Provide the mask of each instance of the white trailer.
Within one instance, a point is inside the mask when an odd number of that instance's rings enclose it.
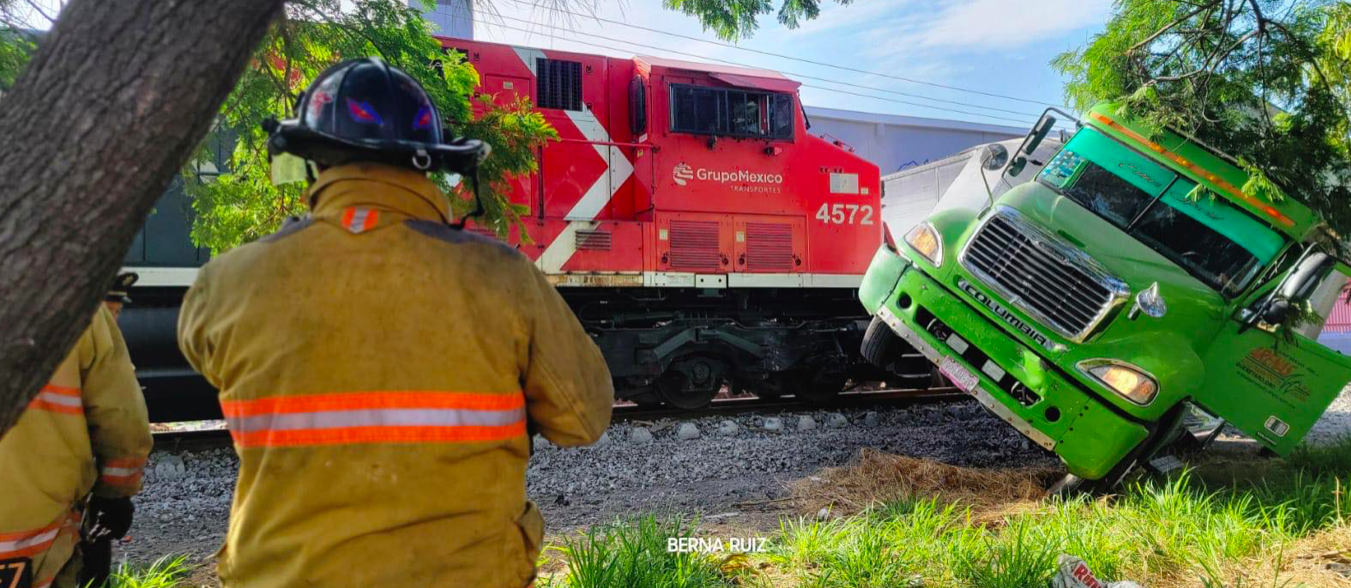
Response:
[[[1025,169],[1015,178],[1004,176],[1002,171],[1010,156],[1020,146],[1022,138],[978,145],[943,159],[881,177],[883,190],[881,217],[897,240],[933,212],[957,208],[982,209],[992,200],[1014,186],[1033,179],[1063,143],[1055,138],[1047,137],[1030,158]]]

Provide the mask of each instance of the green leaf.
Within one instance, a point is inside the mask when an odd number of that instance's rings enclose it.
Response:
[[[1289,196],[1320,212],[1339,233],[1351,230],[1351,58],[1351,4],[1332,0],[1260,0],[1239,2],[1151,0],[1119,0],[1104,30],[1082,47],[1061,54],[1050,64],[1066,76],[1065,96],[1071,105],[1084,110],[1101,101],[1115,101],[1132,117],[1158,128],[1171,127],[1237,158],[1249,176],[1242,190],[1274,202]]]
[[[418,80],[444,117],[448,135],[477,137],[493,145],[493,153],[480,169],[486,215],[477,221],[505,236],[526,210],[507,201],[512,178],[535,172],[537,148],[558,135],[525,98],[505,106],[495,105],[490,97],[472,96],[480,75],[461,53],[444,51],[419,11],[394,0],[363,0],[346,7],[336,0],[314,0],[290,6],[287,19],[275,24],[220,113],[217,133],[234,137],[227,170],[213,181],[199,181],[195,166],[212,155],[203,147],[184,171],[185,184],[196,214],[191,235],[195,243],[218,253],[274,232],[288,216],[304,214],[303,185],[273,186],[270,181],[270,166],[262,124],[265,119],[289,117],[300,91],[330,65],[347,58],[376,55]],[[473,206],[464,185],[452,188],[445,178],[437,179],[450,194],[452,209],[462,215]]]

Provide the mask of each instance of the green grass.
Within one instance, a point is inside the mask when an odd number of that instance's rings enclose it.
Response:
[[[1297,468],[1316,474],[1330,473],[1335,475],[1351,472],[1351,436],[1339,438],[1335,441],[1312,446],[1301,444],[1285,461]]]
[[[972,543],[967,549],[955,553],[952,572],[954,577],[961,583],[976,588],[1043,588],[1054,573],[1060,542],[1056,538],[1034,537],[1029,534],[1037,531],[1027,518],[1019,518],[1001,532],[990,536],[985,541]]]
[[[1097,499],[1082,497],[1005,505],[1003,510],[985,510],[931,496],[906,496],[849,516],[784,518],[770,535],[767,552],[750,554],[670,552],[669,538],[716,537],[699,529],[697,520],[674,515],[633,517],[595,526],[545,549],[546,571],[535,586],[545,588],[1046,588],[1061,553],[1079,556],[1103,580],[1130,579],[1150,588],[1187,585],[1205,588],[1295,588],[1302,585],[1285,570],[1311,538],[1326,531],[1346,532],[1351,511],[1343,495],[1351,485],[1351,443],[1350,439],[1326,448],[1302,449],[1286,461],[1237,464],[1236,471],[1248,470],[1257,481],[1217,481],[1212,472],[1186,472],[1170,480],[1142,480],[1127,486],[1116,497]],[[193,570],[184,557],[162,559],[146,567],[119,566],[108,586],[115,588],[185,588]]]
[[[124,563],[120,564],[112,573],[107,584],[108,588],[188,588],[187,579],[194,570],[187,562],[187,556],[163,557],[148,566],[134,566]]]
[[[565,568],[541,587],[724,587],[749,585],[814,588],[906,588],[911,586],[966,588],[1045,588],[1056,571],[1056,559],[1062,552],[1083,558],[1100,578],[1111,581],[1129,579],[1150,587],[1186,585],[1208,588],[1295,588],[1286,565],[1297,559],[1286,552],[1323,530],[1345,530],[1351,511],[1341,496],[1351,482],[1350,442],[1337,450],[1304,450],[1283,465],[1267,471],[1265,481],[1209,484],[1193,471],[1168,480],[1145,480],[1126,486],[1119,495],[1103,499],[1079,498],[1015,504],[1003,511],[984,511],[932,497],[911,497],[882,504],[855,515],[819,520],[812,518],[785,518],[770,539],[768,552],[750,555],[747,564],[726,572],[726,554],[672,554],[665,551],[666,536],[712,536],[677,518],[637,518],[597,527],[556,549]]]
[[[737,569],[740,558],[731,557],[726,553],[673,552],[668,550],[668,538],[693,537],[695,525],[673,516],[664,518],[648,515],[593,527],[581,535],[568,538],[561,545],[548,548],[563,557],[568,565],[563,573],[541,578],[536,584],[539,588],[699,588],[732,585],[741,572]]]

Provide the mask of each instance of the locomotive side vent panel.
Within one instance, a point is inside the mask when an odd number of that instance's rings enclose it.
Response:
[[[549,108],[576,111],[583,111],[581,63],[576,61],[536,58],[537,84],[537,96],[536,105],[540,108]]]
[[[747,222],[745,230],[745,264],[746,270],[754,272],[788,272],[794,270],[793,226],[789,224],[757,222]]]
[[[612,244],[612,236],[610,232],[599,230],[578,230],[575,235],[575,245],[578,250],[610,251]]]
[[[718,221],[670,220],[670,268],[674,270],[702,270],[715,271],[719,269],[721,257],[719,238],[719,225]]]

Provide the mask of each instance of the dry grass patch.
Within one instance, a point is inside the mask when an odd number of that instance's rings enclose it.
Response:
[[[1282,549],[1278,557],[1261,558],[1244,566],[1244,575],[1251,578],[1251,586],[1306,586],[1351,588],[1351,578],[1345,574],[1351,573],[1351,527],[1343,524],[1333,528],[1293,542]]]
[[[931,497],[945,503],[960,503],[977,513],[1012,512],[1037,508],[1033,503],[1045,497],[1047,487],[1062,473],[1052,468],[984,469],[964,468],[916,458],[887,454],[871,449],[864,449],[848,466],[828,468],[811,477],[790,484],[794,500],[807,512],[815,512],[821,508],[831,508],[833,514],[854,514],[875,505],[915,496]]]

